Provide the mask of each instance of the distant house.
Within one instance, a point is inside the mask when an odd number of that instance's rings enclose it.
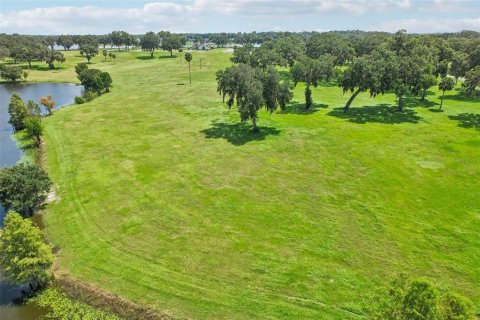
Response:
[[[216,46],[212,43],[197,43],[192,46],[193,51],[194,50],[209,50],[214,48]]]

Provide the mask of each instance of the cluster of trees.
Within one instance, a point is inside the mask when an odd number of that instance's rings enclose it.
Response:
[[[10,99],[8,110],[10,117],[9,122],[15,131],[17,131],[25,129],[28,135],[35,139],[37,147],[41,142],[41,137],[43,133],[42,116],[40,106],[32,100],[29,100],[26,104],[17,93],[13,93]],[[40,97],[40,103],[44,106],[48,113],[48,115],[51,115],[56,104],[55,100],[50,96]]]
[[[0,37],[0,57],[3,61],[6,57],[10,57],[13,61],[15,65],[20,62],[27,62],[30,69],[33,61],[45,61],[52,70],[54,67],[54,63],[57,62],[63,63],[65,59],[62,53],[54,50],[49,44],[48,38],[35,37],[31,36],[13,35],[8,35],[2,34]]]
[[[173,56],[173,50],[180,50],[187,42],[187,37],[177,34],[170,33],[169,31],[161,31],[157,33],[151,32],[147,32],[140,40],[140,45],[142,50],[150,52],[150,55],[153,59],[154,51],[157,49],[161,49],[167,51],[169,51],[171,56]]]
[[[133,35],[132,35],[125,31],[113,31],[110,33],[105,37],[103,37],[99,38],[99,43],[103,45],[105,49],[106,44],[112,44],[112,45],[117,47],[120,52],[120,47],[125,47],[127,51],[129,50],[130,46],[134,46],[134,47],[138,45],[138,38]]]
[[[425,35],[408,35],[404,29],[394,34],[351,32],[312,33],[306,38],[299,34],[288,34],[272,40],[265,40],[259,48],[249,44],[235,48],[231,61],[237,64],[246,64],[252,67],[264,69],[270,66],[289,66],[295,86],[299,82],[305,83],[305,107],[309,109],[313,105],[310,86],[333,81],[346,92],[352,93],[343,110],[347,112],[356,97],[363,92],[369,92],[371,97],[388,92],[396,93],[398,101],[398,110],[402,111],[404,107],[404,96],[411,95],[424,100],[429,89],[437,84],[443,93],[454,88],[455,82],[452,78],[466,78],[463,84],[467,92],[474,92],[480,85],[480,41],[479,37],[467,38],[453,37],[445,39],[439,36]],[[440,109],[444,103],[442,98]]]
[[[386,296],[379,299],[381,302],[374,313],[373,319],[378,320],[451,320],[472,320],[477,319],[476,315],[476,311],[472,303],[467,299],[455,293],[445,290],[439,290],[431,281],[420,279],[411,280],[407,275],[402,275],[394,280]]]
[[[112,78],[108,72],[103,72],[98,69],[89,69],[87,63],[80,63],[75,66],[75,70],[78,78],[84,86],[86,91],[92,91],[100,95],[105,92],[109,92],[112,82]]]
[[[29,284],[32,291],[46,284],[50,277],[50,272],[53,262],[52,248],[46,242],[40,229],[34,225],[29,218],[38,207],[44,202],[47,193],[50,189],[51,183],[46,173],[36,165],[27,165],[22,164],[0,170],[0,203],[9,211],[4,220],[5,227],[0,230],[0,264],[6,277],[15,284],[23,285]]]
[[[279,105],[284,110],[287,104],[293,97],[289,83],[285,81],[281,81],[280,75],[275,68],[271,66],[264,69],[259,68],[255,68],[247,64],[241,63],[240,64],[218,71],[216,74],[218,84],[217,91],[222,95],[224,103],[226,97],[229,110],[235,103],[242,121],[252,120],[253,132],[257,131],[257,125],[258,111],[263,107],[271,113],[275,111]]]

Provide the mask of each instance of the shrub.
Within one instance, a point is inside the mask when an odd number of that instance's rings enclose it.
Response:
[[[48,280],[50,275],[49,271],[53,263],[53,256],[51,247],[44,241],[42,233],[38,227],[34,226],[31,220],[22,218],[18,213],[10,212],[5,216],[5,225],[4,229],[0,231],[0,262],[7,278],[11,281],[17,284],[30,284],[31,289],[35,289],[45,284]]]
[[[84,97],[82,96],[76,96],[75,99],[75,103],[78,104],[82,104],[86,102]]]
[[[97,96],[97,94],[95,92],[91,91],[86,91],[84,95],[85,101],[88,102],[94,100]]]
[[[22,79],[22,77],[24,77],[28,76],[28,73],[24,73],[20,67],[16,66],[7,66],[4,65],[0,66],[0,77],[8,81],[10,81],[14,83],[18,80]]]
[[[46,199],[46,195],[50,189],[51,185],[50,179],[44,170],[35,165],[30,165],[20,164],[15,166],[6,168],[0,170],[0,202],[6,209],[15,211],[26,217],[31,216],[36,208]]]

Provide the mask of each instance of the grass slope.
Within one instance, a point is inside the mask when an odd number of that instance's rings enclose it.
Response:
[[[336,87],[322,87],[314,90],[315,111],[302,113],[303,87],[295,88],[295,102],[283,113],[260,113],[261,134],[253,135],[241,124],[235,110],[228,112],[216,92],[215,71],[229,65],[228,55],[219,51],[194,52],[192,71],[193,84],[188,86],[188,66],[181,57],[145,59],[146,53],[120,53],[115,64],[96,57],[93,65],[111,73],[114,83],[112,92],[89,103],[60,110],[45,120],[49,171],[59,191],[60,201],[49,206],[46,217],[47,231],[52,241],[60,247],[60,266],[64,272],[96,284],[132,300],[164,310],[176,316],[203,319],[359,319],[396,273],[403,272],[432,279],[480,303],[480,130],[480,103],[461,96],[457,91],[445,94],[444,112],[434,112],[440,101],[438,91],[431,92],[424,103],[409,101],[409,108],[402,114],[392,112],[393,94],[370,99],[365,93],[356,99],[350,112],[344,116],[339,110],[348,98]],[[66,68],[55,74],[48,71],[31,71],[31,80],[73,81],[72,65],[81,59],[70,53]]]

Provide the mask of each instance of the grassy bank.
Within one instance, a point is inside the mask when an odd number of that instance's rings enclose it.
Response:
[[[93,66],[109,72],[114,80],[112,92],[88,103],[63,109],[45,119],[48,168],[61,199],[47,208],[46,225],[50,240],[59,247],[60,265],[62,272],[98,285],[135,302],[154,307],[176,316],[206,319],[305,318],[359,319],[396,273],[404,272],[429,278],[480,303],[480,254],[480,198],[480,102],[461,95],[459,90],[446,94],[443,112],[436,112],[440,95],[434,88],[423,104],[409,99],[405,113],[392,112],[394,95],[384,95],[371,100],[366,93],[357,97],[348,115],[339,111],[348,98],[336,87],[320,87],[312,92],[316,107],[309,113],[302,112],[303,86],[296,88],[294,101],[285,113],[260,114],[260,134],[254,135],[241,123],[235,110],[227,111],[216,91],[215,72],[229,65],[228,56],[221,50],[195,53],[192,65],[192,85],[188,85],[188,66],[181,57],[169,58],[167,52],[152,60],[144,53],[118,53],[116,62],[102,62],[103,57],[95,57]],[[80,58],[69,52],[65,68],[58,71],[32,70],[29,77],[34,81],[76,81],[72,67]]]

